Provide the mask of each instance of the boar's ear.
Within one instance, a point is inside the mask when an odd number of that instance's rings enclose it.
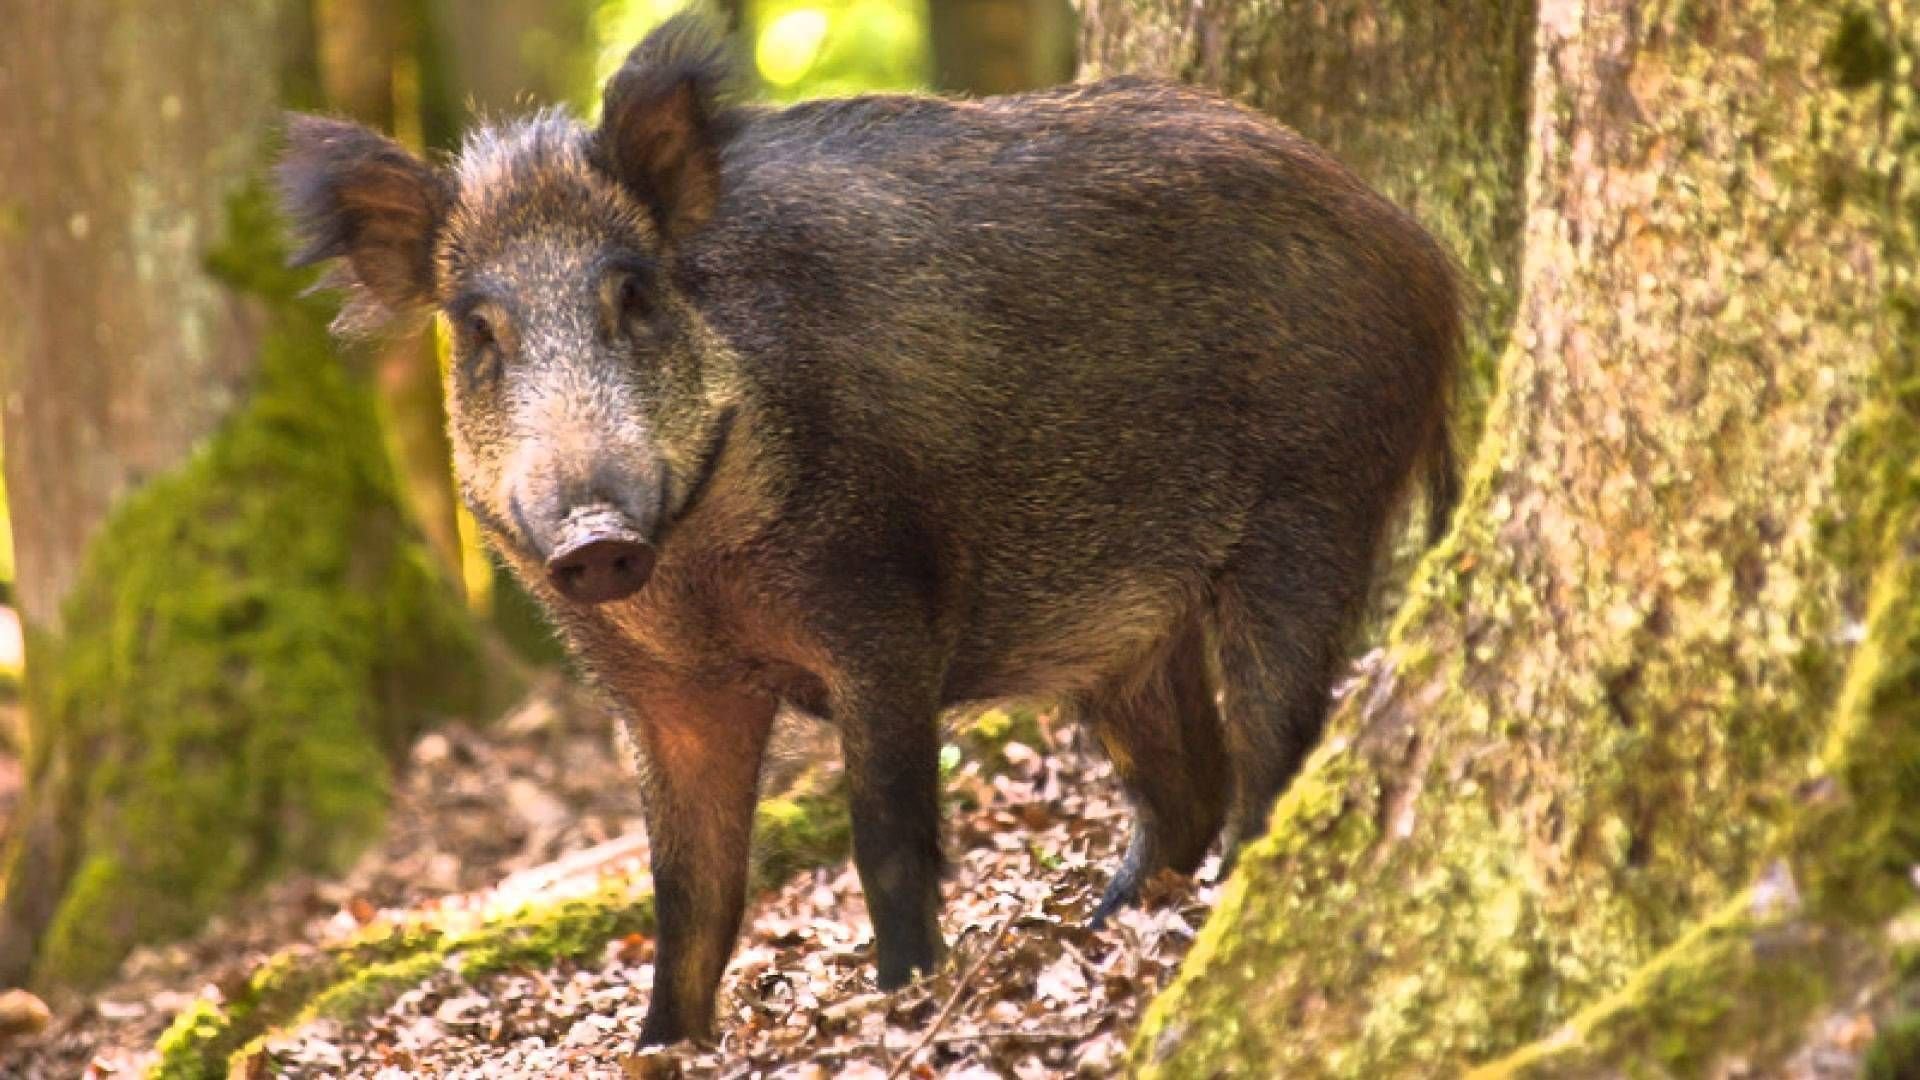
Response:
[[[340,328],[354,330],[426,304],[433,294],[433,246],[453,200],[448,179],[394,142],[358,124],[308,115],[290,114],[287,127],[287,146],[277,170],[283,205],[305,245],[290,260],[297,267],[341,257],[346,263],[324,283],[349,287],[353,295],[341,315]]]
[[[733,120],[722,100],[731,72],[724,48],[703,17],[685,12],[662,24],[637,45],[604,89],[602,122],[595,138],[601,160],[613,175],[649,208],[665,240],[677,240],[708,220],[719,197],[719,154]]]

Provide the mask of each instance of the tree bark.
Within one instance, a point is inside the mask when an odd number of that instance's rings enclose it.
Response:
[[[448,84],[459,91],[450,103],[465,102],[484,115],[513,115],[558,102],[584,109],[598,101],[600,87],[591,84],[594,65],[592,23],[596,5],[590,0],[558,0],[545,4],[529,4],[513,0],[421,0],[431,24],[432,43]],[[454,117],[450,129],[464,128],[466,117]]]
[[[592,0],[566,0],[541,6],[502,0],[408,0],[419,54],[421,141],[430,153],[455,153],[466,130],[480,119],[514,115],[557,103],[581,110],[596,108],[601,87],[592,83],[596,43]],[[448,508],[455,523],[469,604],[517,657],[546,667],[563,663],[565,653],[544,613],[509,571],[485,552],[476,527],[455,498]],[[451,452],[442,426],[429,433],[423,421],[414,423],[401,444],[411,474],[424,478],[428,468],[449,479]],[[395,412],[444,417],[443,396],[437,369],[432,380],[396,379],[389,383],[389,408]],[[743,0],[715,5],[730,25],[740,26],[747,10]],[[423,512],[436,512],[437,503],[422,503]]]
[[[422,56],[424,3],[377,0],[316,0],[319,75],[327,107],[393,136],[418,153],[423,149],[424,119]],[[377,357],[375,383],[382,408],[383,425],[405,501],[452,582],[462,582],[466,554],[462,545],[435,334],[424,325],[384,342]]]
[[[284,45],[311,46],[302,7],[291,3],[206,6],[180,0],[116,6],[0,0],[0,22],[14,35],[0,63],[0,169],[8,179],[0,309],[9,487],[16,512],[21,603],[28,630],[28,791],[6,843],[0,919],[0,983],[83,984],[106,976],[132,944],[183,934],[232,898],[284,867],[340,867],[379,826],[389,754],[438,709],[467,708],[476,692],[473,634],[402,511],[365,380],[330,359],[325,305],[300,296],[309,279],[289,272],[263,176],[284,86],[313,86],[313,58],[286,55]]]
[[[1920,189],[1920,96],[1912,4],[1542,2],[1537,13],[1498,3],[1451,5],[1425,25],[1485,28],[1424,70],[1382,61],[1426,33],[1399,3],[1208,5],[1087,0],[1088,66],[1107,71],[1135,56],[1236,89],[1329,142],[1440,228],[1484,287],[1505,258],[1517,269],[1511,327],[1483,326],[1482,341],[1506,342],[1455,533],[1421,565],[1387,641],[1330,721],[1325,743],[1276,809],[1272,836],[1250,850],[1175,985],[1155,1004],[1134,1047],[1146,1075],[1433,1076],[1480,1064],[1491,1075],[1774,1075],[1812,1070],[1820,1055],[1862,1052],[1831,1037],[1835,1015],[1882,1025],[1881,1061],[1912,1053],[1912,969],[1891,959],[1920,913],[1911,876],[1920,854],[1920,408],[1920,315],[1912,299]],[[1509,105],[1475,100],[1475,72],[1503,72],[1527,69],[1519,244],[1503,255],[1503,190],[1444,183],[1486,168],[1474,117],[1499,129]],[[1282,46],[1248,24],[1288,27]]]
[[[18,604],[28,625],[57,631],[60,600],[73,585],[88,541],[119,497],[182,459],[234,406],[244,389],[257,330],[244,303],[205,274],[173,272],[196,264],[224,220],[226,189],[258,160],[258,142],[278,100],[272,13],[258,4],[215,18],[184,2],[157,4],[137,22],[105,6],[4,0],[0,17],[11,29],[0,78],[0,171],[6,179],[0,264],[9,287],[0,290],[0,357],[6,379],[6,466],[19,571]],[[74,65],[83,62],[116,78],[80,77]]]

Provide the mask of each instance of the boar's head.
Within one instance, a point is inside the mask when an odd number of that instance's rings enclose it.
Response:
[[[737,383],[734,356],[708,331],[674,272],[676,248],[711,216],[720,195],[719,153],[734,119],[718,97],[725,71],[718,47],[692,21],[678,21],[642,42],[606,88],[602,122],[591,130],[555,110],[474,132],[449,167],[434,167],[364,126],[331,119],[294,115],[279,173],[285,204],[307,243],[296,262],[341,261],[331,282],[350,290],[339,328],[359,330],[403,313],[437,310],[453,341],[446,386],[456,470],[464,500],[498,545],[523,564],[542,566],[555,591],[570,600],[594,605],[627,597],[646,585],[662,535],[699,495],[727,439]]]

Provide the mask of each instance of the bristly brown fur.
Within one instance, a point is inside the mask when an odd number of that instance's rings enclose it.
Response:
[[[445,286],[454,280],[457,268],[484,265],[527,236],[588,228],[602,230],[615,223],[630,242],[642,243],[654,233],[647,210],[604,170],[594,153],[591,135],[561,109],[545,109],[529,116],[476,129],[468,134],[450,174],[457,197],[440,240],[436,277],[444,300]]]

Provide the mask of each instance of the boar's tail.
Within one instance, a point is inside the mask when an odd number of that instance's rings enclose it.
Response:
[[[1428,544],[1437,543],[1447,532],[1461,492],[1459,465],[1452,437],[1452,413],[1466,347],[1464,319],[1465,298],[1459,269],[1451,257],[1427,233],[1419,232],[1427,257],[1410,259],[1404,264],[1409,275],[1415,318],[1431,392],[1427,442],[1424,451]]]
[[[1430,546],[1445,536],[1460,495],[1460,479],[1457,458],[1450,435],[1450,424],[1443,420],[1437,427],[1433,445],[1428,452],[1426,486],[1427,508],[1427,541]]]

